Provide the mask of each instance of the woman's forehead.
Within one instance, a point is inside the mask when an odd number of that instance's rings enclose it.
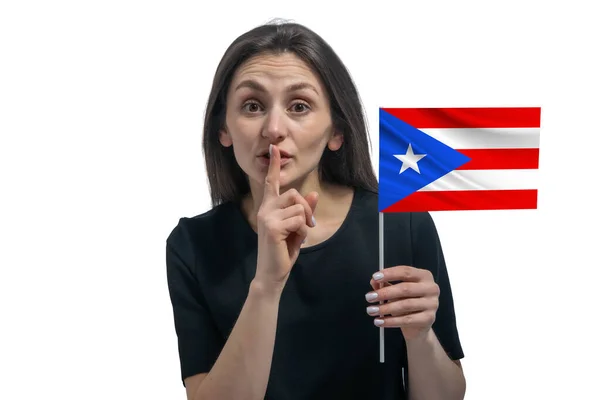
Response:
[[[259,82],[268,83],[268,81],[280,81],[292,85],[304,85],[308,90],[312,86],[317,93],[322,93],[322,89],[319,80],[317,76],[307,63],[294,54],[289,52],[280,54],[264,54],[255,56],[248,60],[239,67],[234,74],[231,87],[235,90],[240,84],[248,86],[251,88],[252,84],[246,84],[255,80]]]

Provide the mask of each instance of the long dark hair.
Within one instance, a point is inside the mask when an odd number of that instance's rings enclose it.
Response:
[[[235,159],[232,147],[225,147],[220,144],[218,134],[225,124],[227,93],[234,74],[238,67],[251,57],[261,54],[279,54],[285,52],[292,52],[309,65],[322,81],[328,94],[334,129],[343,134],[343,144],[339,150],[331,151],[326,147],[319,164],[318,172],[320,180],[376,192],[378,185],[369,154],[369,139],[361,101],[354,83],[346,67],[330,46],[318,35],[306,27],[296,23],[280,23],[276,22],[259,26],[241,35],[228,47],[217,68],[205,112],[203,146],[213,206],[230,201],[238,202],[250,190],[247,176],[240,167]]]

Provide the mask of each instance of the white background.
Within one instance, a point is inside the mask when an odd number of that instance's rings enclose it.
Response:
[[[594,172],[598,127],[598,22],[589,4],[572,1],[560,7],[539,1],[465,2],[366,2],[359,6],[326,2],[249,2],[121,1],[3,1],[0,6],[0,150],[1,202],[0,213],[0,399],[183,399],[174,329],[165,276],[164,242],[179,217],[204,213],[210,206],[201,153],[202,116],[214,70],[225,48],[239,34],[274,17],[291,18],[316,30],[335,48],[353,74],[369,114],[373,161],[377,162],[377,107],[543,106],[538,211],[433,213],[444,245],[453,286],[468,386],[467,400],[522,399],[600,399],[597,379],[599,350],[596,327],[598,319],[598,204]]]

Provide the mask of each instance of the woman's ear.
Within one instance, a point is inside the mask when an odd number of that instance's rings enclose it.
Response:
[[[330,151],[335,151],[339,150],[343,143],[343,134],[337,130],[334,130],[334,132],[332,136],[329,140],[327,145]]]
[[[219,139],[220,143],[225,147],[229,147],[233,145],[232,141],[231,136],[226,130],[227,129],[223,129],[219,130]]]

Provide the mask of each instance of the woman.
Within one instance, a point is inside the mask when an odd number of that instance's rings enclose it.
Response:
[[[456,327],[450,286],[435,226],[428,213],[400,213],[386,215],[386,270],[378,272],[378,230],[377,183],[368,152],[368,137],[359,97],[349,74],[332,49],[315,33],[298,24],[266,24],[243,34],[230,45],[217,69],[205,116],[204,147],[213,209],[194,218],[182,218],[167,240],[167,272],[179,349],[181,373],[188,399],[407,399],[463,399],[465,384],[459,360],[463,354]],[[385,363],[379,363],[379,326],[385,327]]]

